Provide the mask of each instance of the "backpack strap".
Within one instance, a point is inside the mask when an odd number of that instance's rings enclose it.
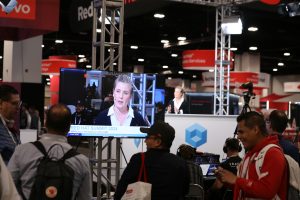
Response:
[[[65,161],[65,160],[75,156],[80,154],[74,149],[72,147],[70,150],[66,152],[62,158],[59,160]]]
[[[257,173],[259,179],[260,179],[268,175],[269,172],[267,172],[261,173],[261,169],[264,161],[265,156],[268,150],[273,147],[280,148],[278,145],[274,144],[270,144],[266,145],[264,148],[263,147],[254,159],[255,161],[256,174]]]
[[[38,141],[32,142],[31,143],[45,156],[47,156],[47,151],[46,151],[44,146],[41,142],[37,140]]]

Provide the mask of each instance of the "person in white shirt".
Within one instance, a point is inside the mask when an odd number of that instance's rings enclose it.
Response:
[[[181,86],[177,86],[174,91],[174,99],[169,102],[167,109],[167,113],[181,114],[185,114],[189,113],[189,109],[187,101],[184,98],[184,90]]]

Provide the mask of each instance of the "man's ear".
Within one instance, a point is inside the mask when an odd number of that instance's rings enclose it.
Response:
[[[160,147],[162,143],[161,139],[159,138],[158,137],[155,141],[155,145],[156,147]]]
[[[260,130],[258,126],[254,126],[254,129],[255,135],[261,134]]]

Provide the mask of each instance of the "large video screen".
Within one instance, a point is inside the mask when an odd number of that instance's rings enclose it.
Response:
[[[153,74],[119,73],[106,71],[75,69],[68,69],[62,68],[60,72],[60,79],[59,102],[68,105],[72,113],[72,124],[68,136],[105,137],[145,137],[146,133],[141,133],[139,128],[149,126],[154,123],[155,115],[155,106],[158,102],[164,104],[164,81],[163,77]]]

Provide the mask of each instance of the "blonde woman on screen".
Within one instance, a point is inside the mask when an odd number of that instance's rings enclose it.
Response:
[[[114,104],[109,108],[103,111],[96,117],[95,122],[96,125],[102,125],[123,126],[147,126],[147,125],[140,113],[132,109],[129,105],[130,100],[132,96],[133,90],[132,83],[130,77],[124,74],[120,74],[117,78],[114,83],[113,90],[113,96]]]

